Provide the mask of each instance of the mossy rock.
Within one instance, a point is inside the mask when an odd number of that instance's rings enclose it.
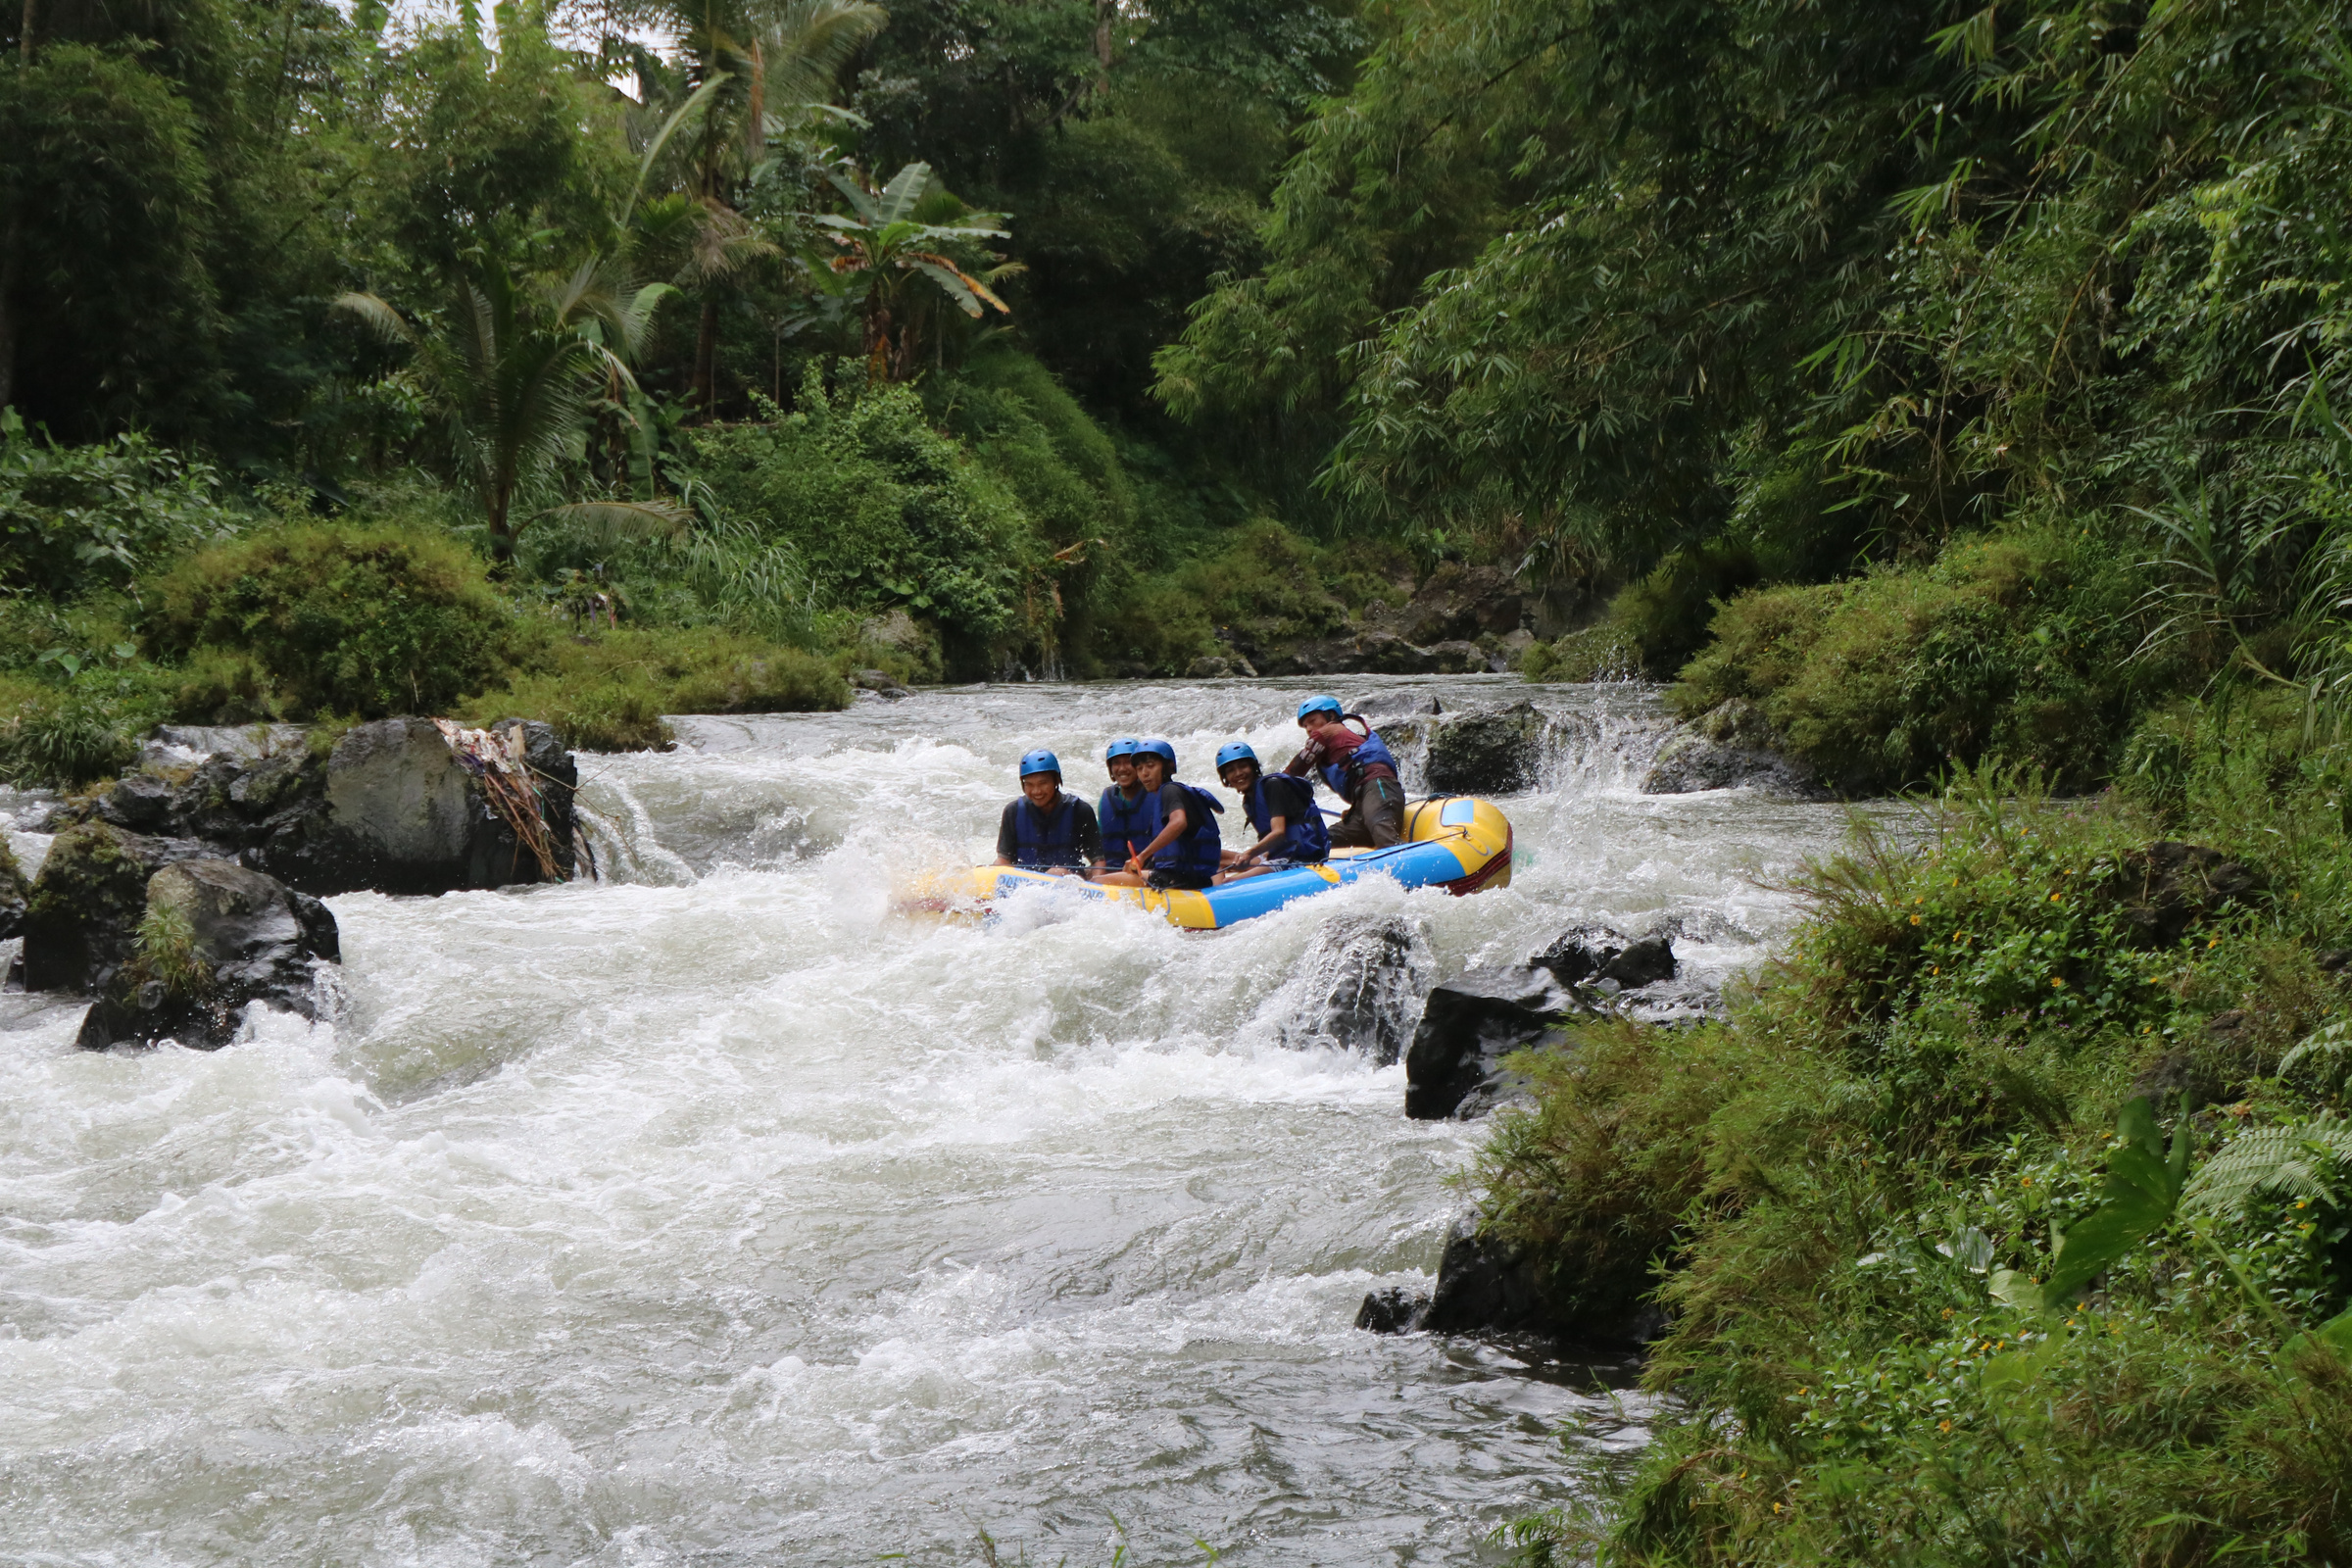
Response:
[[[19,934],[27,910],[29,887],[16,858],[4,836],[0,836],[0,940],[7,940]]]
[[[30,889],[23,921],[24,980],[27,990],[89,993],[98,989],[133,955],[139,923],[145,913],[147,881],[161,866],[204,853],[201,845],[129,833],[93,820],[73,826],[58,836]]]

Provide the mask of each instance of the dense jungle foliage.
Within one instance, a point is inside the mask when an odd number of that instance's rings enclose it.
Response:
[[[1809,881],[1815,920],[1721,1023],[1671,1035],[1595,1028],[1498,1130],[1483,1168],[1491,1225],[1548,1258],[1563,1314],[1600,1310],[1590,1291],[1655,1292],[1674,1317],[1648,1375],[1685,1398],[1621,1496],[1516,1532],[1531,1561],[2344,1562],[2347,1551],[2345,950],[2352,947],[2346,703],[2352,692],[2352,47],[2339,7],[2283,0],[557,0],[424,24],[374,0],[31,0],[0,24],[0,774],[70,785],[122,768],[153,721],[533,712],[590,747],[659,744],[663,712],[838,706],[855,678],[1183,672],[1243,621],[1273,639],[1325,639],[1442,563],[1502,566],[1535,606],[1531,679],[1656,678],[1685,716],[1751,704],[1783,748],[1853,796],[1930,785],[1916,840],[1883,823]]]

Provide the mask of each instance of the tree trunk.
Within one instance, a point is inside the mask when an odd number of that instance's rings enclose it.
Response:
[[[715,285],[706,285],[701,306],[695,363],[693,400],[705,419],[714,416],[716,340],[718,328],[718,299]]]
[[[35,31],[37,21],[37,0],[24,0],[20,40],[21,63],[27,65],[31,63],[35,50]]]

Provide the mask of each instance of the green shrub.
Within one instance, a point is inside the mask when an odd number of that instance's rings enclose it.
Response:
[[[2124,563],[2058,530],[2020,533],[1953,547],[1925,569],[1886,568],[1837,584],[1753,590],[1727,601],[1713,620],[1715,643],[1685,667],[1669,701],[1687,717],[1738,697],[1756,701],[1794,755],[1851,793],[1880,792],[1991,756],[2041,767],[2067,787],[2082,788],[2101,775],[2133,710],[2143,671],[2132,664],[2133,585]]]
[[[63,447],[28,436],[14,410],[0,410],[0,590],[28,590],[51,597],[79,594],[97,586],[119,586],[155,561],[234,531],[241,520],[220,504],[215,470],[130,433],[99,446]]]
[[[94,681],[62,684],[0,673],[0,782],[69,789],[120,774],[136,760],[140,734],[159,716],[135,690],[127,693]]]
[[[1757,582],[1760,572],[1752,554],[1742,546],[1717,542],[1671,552],[1659,564],[1619,593],[1611,603],[1606,621],[1618,638],[1638,648],[1643,673],[1667,679],[1706,645],[1717,606]]]
[[[588,638],[556,637],[505,685],[471,698],[463,710],[471,722],[488,723],[509,715],[540,719],[552,724],[569,745],[594,752],[659,748],[672,738],[662,714],[833,710],[848,706],[851,690],[838,671],[815,655],[715,627],[658,629],[624,627]]]
[[[1563,636],[1552,644],[1538,643],[1530,647],[1521,664],[1521,674],[1530,681],[1576,683],[1630,680],[1639,676],[1643,665],[1639,642],[1615,621],[1605,621]]]
[[[157,604],[147,625],[151,649],[163,659],[188,661],[188,673],[176,706],[187,718],[211,718],[225,706],[240,718],[269,713],[296,719],[331,712],[368,717],[444,711],[496,677],[516,648],[516,616],[489,584],[481,561],[446,536],[395,527],[309,523],[274,527],[201,550],[177,564],[155,584]]]
[[[1045,554],[1017,501],[999,478],[969,459],[955,440],[933,429],[917,392],[903,385],[827,395],[812,367],[794,414],[773,422],[710,428],[694,436],[694,457],[719,510],[797,549],[821,601],[873,612],[901,606],[936,621],[964,644],[985,648],[1036,636],[1050,612],[1032,590],[1031,573]]]
[[[1259,519],[1228,533],[1219,546],[1168,570],[1133,582],[1103,612],[1098,644],[1106,657],[1152,672],[1180,673],[1193,659],[1218,651],[1217,630],[1226,628],[1242,646],[1268,649],[1302,638],[1330,635],[1347,626],[1352,592],[1355,604],[1394,585],[1367,570],[1388,563],[1379,555],[1348,549],[1326,550],[1271,519]]]

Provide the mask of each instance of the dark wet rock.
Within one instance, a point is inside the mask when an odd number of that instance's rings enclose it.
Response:
[[[2352,949],[2333,949],[2321,952],[2316,958],[2316,964],[2324,973],[2340,974],[2352,963]]]
[[[8,940],[20,934],[26,910],[30,888],[4,835],[0,833],[0,941]]]
[[[2266,885],[2259,873],[2208,847],[2164,841],[2125,857],[2122,877],[2123,914],[2136,945],[2152,950],[2179,943],[2191,927],[2253,901]]]
[[[872,692],[891,700],[903,699],[912,694],[907,689],[885,671],[878,669],[861,669],[855,672],[853,683],[858,689]]]
[[[1534,1335],[1587,1346],[1637,1348],[1661,1337],[1668,1323],[1660,1308],[1643,1299],[1650,1283],[1645,1259],[1630,1264],[1623,1277],[1563,1279],[1560,1265],[1524,1252],[1501,1239],[1480,1233],[1475,1214],[1460,1216],[1449,1229],[1434,1291],[1417,1326],[1432,1332],[1470,1335]]]
[[[1201,679],[1255,676],[1257,672],[1247,658],[1237,654],[1231,657],[1205,656],[1195,659],[1187,669],[1187,678]]]
[[[1392,631],[1381,629],[1371,629],[1363,632],[1357,641],[1358,667],[1369,672],[1387,674],[1425,674],[1438,672],[1438,662],[1429,652]]]
[[[1448,640],[1426,645],[1424,652],[1433,670],[1438,673],[1483,673],[1493,671],[1494,661],[1484,648],[1469,640]]]
[[[92,994],[104,986],[132,955],[150,877],[165,866],[213,853],[194,841],[129,833],[98,820],[73,825],[58,836],[31,886],[22,920],[25,989]]]
[[[1516,1076],[1501,1066],[1501,1058],[1525,1048],[1564,1045],[1561,1017],[1577,1007],[1576,1000],[1545,970],[1535,968],[1477,969],[1431,990],[1405,1056],[1407,1083],[1404,1113],[1415,1120],[1480,1115],[1522,1091]]]
[[[1735,698],[1676,730],[1661,747],[1640,786],[1643,794],[1662,795],[1740,787],[1761,788],[1805,799],[1825,799],[1830,793],[1810,768],[1785,755],[1784,742],[1754,703]]]
[[[1434,794],[1506,795],[1535,787],[1542,772],[1547,724],[1544,716],[1531,703],[1521,702],[1505,707],[1453,715],[1433,729],[1425,768],[1427,789]]]
[[[546,879],[538,861],[510,825],[490,808],[482,786],[428,718],[392,718],[355,727],[342,736],[324,764],[317,791],[295,794],[257,829],[258,846],[248,862],[310,894],[322,895],[364,889],[412,894],[493,888]],[[525,760],[560,872],[571,869],[577,765],[548,725],[509,717],[491,727],[502,736],[521,725],[525,739]]]
[[[1354,1328],[1380,1334],[1400,1334],[1412,1332],[1419,1328],[1431,1300],[1427,1295],[1408,1291],[1399,1286],[1367,1294],[1353,1321]]]
[[[2247,1023],[2249,1014],[2243,1008],[2232,1008],[2211,1016],[2205,1021],[2208,1032],[2216,1036],[2226,1036],[2235,1033]]]
[[[1298,1022],[1282,1030],[1287,1044],[1331,1046],[1362,1052],[1383,1067],[1397,1060],[1411,1038],[1416,1007],[1430,965],[1427,945],[1411,922],[1396,916],[1336,918],[1321,927],[1298,966],[1299,981],[1310,994]]]
[[[164,777],[142,772],[122,779],[92,804],[95,816],[111,825],[135,832],[153,834],[166,833],[172,824],[174,787]]]
[[[1464,566],[1448,562],[1440,565],[1416,590],[1411,600],[1396,613],[1396,628],[1410,641],[1424,645],[1473,641],[1485,633],[1505,634],[1522,626],[1524,598],[1512,576],[1493,566]]]
[[[318,901],[293,892],[270,876],[227,860],[208,858],[167,864],[148,881],[142,914],[149,930],[175,930],[179,939],[168,956],[141,946],[115,971],[86,1015],[76,1042],[85,1050],[172,1039],[194,1049],[217,1049],[232,1040],[246,1007],[255,1001],[314,1018],[318,1013],[317,963],[340,956],[333,916]]]

